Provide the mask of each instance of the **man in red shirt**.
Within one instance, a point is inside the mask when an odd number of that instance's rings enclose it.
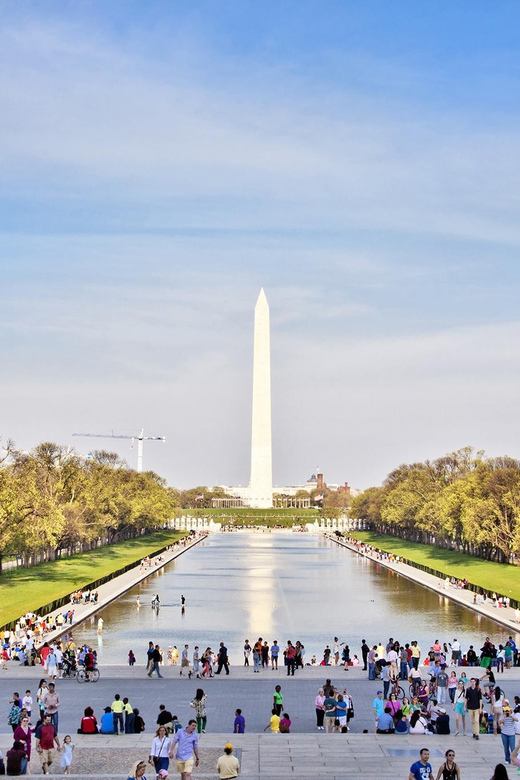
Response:
[[[42,769],[44,774],[49,774],[49,769],[54,759],[54,744],[60,752],[61,748],[59,739],[55,729],[51,722],[51,714],[45,714],[42,725],[37,728],[35,733],[36,741],[36,751],[41,755]]]

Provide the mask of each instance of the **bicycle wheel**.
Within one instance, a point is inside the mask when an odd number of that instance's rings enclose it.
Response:
[[[416,686],[412,683],[409,688],[409,695],[410,701],[416,694]]]
[[[78,683],[84,683],[86,679],[86,673],[84,669],[79,669],[76,676],[76,679]]]
[[[100,677],[100,673],[98,669],[97,668],[93,670],[91,674],[91,679],[93,682],[97,682],[98,681]]]
[[[401,686],[397,686],[397,687],[394,691],[398,700],[402,700],[405,696],[405,692],[403,688]]]

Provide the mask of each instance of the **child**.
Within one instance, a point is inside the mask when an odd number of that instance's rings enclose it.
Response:
[[[282,717],[279,723],[279,731],[282,733],[290,733],[291,720],[288,713],[284,712]]]
[[[175,733],[183,728],[181,723],[178,721],[178,717],[174,714],[172,717],[172,725],[174,735]]]
[[[26,710],[30,722],[32,711],[33,701],[30,690],[26,690],[25,696],[24,696],[22,701],[22,705]]]
[[[66,735],[63,741],[61,763],[61,767],[66,775],[70,774],[70,767],[72,762],[72,758],[74,747],[70,735]]]
[[[270,729],[272,733],[279,733],[280,718],[275,709],[272,709],[272,714],[269,723],[264,729],[264,732]]]
[[[129,666],[133,666],[134,665],[136,660],[135,655],[133,652],[133,650],[130,650],[128,654],[128,660]]]
[[[235,717],[234,724],[233,733],[238,734],[245,734],[245,719],[242,714],[242,709],[237,709],[235,713]]]

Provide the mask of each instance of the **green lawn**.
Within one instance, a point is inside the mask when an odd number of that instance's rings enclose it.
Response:
[[[40,607],[69,594],[75,590],[98,580],[172,543],[186,534],[181,531],[162,531],[100,548],[91,552],[75,555],[69,558],[43,564],[27,569],[6,570],[0,579],[0,626],[9,623],[28,611],[35,611]]]
[[[380,549],[406,558],[412,562],[429,567],[450,576],[454,576],[460,579],[466,579],[472,584],[503,596],[507,595],[511,598],[520,601],[520,569],[515,566],[491,562],[461,553],[445,550],[431,545],[409,542],[390,535],[379,535],[375,532],[365,531],[357,531],[350,534],[357,539],[369,543]]]

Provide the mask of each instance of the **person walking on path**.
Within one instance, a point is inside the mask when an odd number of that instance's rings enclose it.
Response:
[[[322,687],[318,692],[318,693],[315,699],[315,706],[317,725],[317,730],[324,730],[324,717],[325,713],[324,708],[325,696]]]
[[[42,700],[45,714],[49,714],[51,717],[51,721],[56,731],[56,735],[58,732],[59,715],[58,711],[60,704],[60,698],[58,693],[56,692],[54,683],[49,683],[48,687],[48,691],[44,693]]]
[[[172,740],[169,738],[167,730],[165,726],[159,726],[152,741],[149,758],[149,763],[154,765],[156,773],[158,775],[160,770],[168,770],[170,758],[169,758],[172,747]]]
[[[277,715],[281,715],[283,706],[283,695],[281,692],[281,686],[277,685],[274,692],[273,697],[273,709],[275,710]]]
[[[189,644],[185,644],[184,648],[181,653],[181,661],[180,676],[183,676],[184,670],[188,671],[188,676],[190,676],[189,648]]]
[[[162,657],[159,646],[160,645],[156,644],[151,655],[151,667],[149,671],[147,676],[151,677],[154,671],[157,673],[157,678],[162,678],[162,675],[160,674],[159,665],[162,661]]]
[[[501,728],[501,737],[504,750],[505,761],[509,764],[511,763],[511,753],[515,747],[515,725],[518,721],[519,717],[513,713],[509,705],[505,705],[503,709],[503,714],[499,721],[499,724]]]
[[[278,659],[280,648],[276,639],[275,639],[270,649],[271,653],[271,668],[274,670],[278,670]]]
[[[244,666],[250,667],[249,666],[249,657],[250,659],[252,649],[248,639],[246,639],[245,642],[243,651],[244,653]]]
[[[229,674],[228,651],[224,644],[224,642],[220,642],[220,648],[218,654],[218,665],[216,673],[217,675],[221,673],[222,668],[224,668],[227,676]]]
[[[432,766],[429,762],[429,749],[423,748],[420,752],[420,759],[410,766],[409,780],[433,780]]]
[[[460,726],[459,717],[462,721],[462,726],[463,736],[465,736],[466,726],[466,715],[467,711],[466,704],[466,694],[463,682],[459,682],[454,698],[455,718],[455,724],[456,728],[455,735],[456,737],[460,732]]]
[[[56,745],[57,750],[61,752],[61,747],[58,735],[54,726],[51,721],[51,715],[46,713],[43,719],[43,723],[37,728],[35,733],[36,741],[36,752],[40,755],[41,759],[43,774],[49,774],[49,769],[53,762],[54,758],[54,746]]]
[[[245,734],[245,719],[240,708],[237,708],[235,712],[235,717],[233,729],[233,733],[238,734]]]
[[[480,715],[483,709],[482,693],[479,687],[478,688],[476,678],[471,678],[471,687],[467,689],[465,693],[466,701],[466,708],[468,712],[472,731],[473,739],[479,740],[480,720]]]
[[[198,687],[194,699],[190,702],[190,706],[194,708],[196,713],[197,730],[198,734],[206,732],[207,719],[206,706],[206,695],[202,689]]]
[[[63,749],[60,767],[61,766],[64,774],[69,775],[72,762],[74,747],[72,740],[70,735],[65,735],[63,742]]]
[[[196,731],[196,720],[191,719],[186,727],[177,731],[174,736],[172,750],[170,754],[170,758],[176,758],[176,768],[180,775],[182,780],[190,780],[193,767],[199,765],[198,742],[198,735]]]
[[[224,754],[220,756],[217,762],[216,767],[219,774],[219,778],[222,780],[235,780],[238,776],[240,765],[238,759],[233,754],[233,746],[231,743],[227,743],[224,748]]]
[[[279,733],[280,729],[279,730],[280,720],[280,716],[277,714],[275,709],[272,709],[272,712],[269,723],[267,725],[264,729],[264,732],[270,729],[271,733]]]
[[[450,749],[445,752],[445,762],[440,767],[437,774],[436,780],[461,780],[460,771],[460,767],[455,762],[455,754],[453,750]]]
[[[29,767],[31,756],[31,730],[29,717],[25,714],[21,719],[13,734],[13,739],[20,742],[24,745],[27,762],[27,772],[31,772]]]
[[[363,660],[363,671],[367,671],[367,662],[369,651],[369,647],[365,639],[362,639],[361,650],[361,652]]]

